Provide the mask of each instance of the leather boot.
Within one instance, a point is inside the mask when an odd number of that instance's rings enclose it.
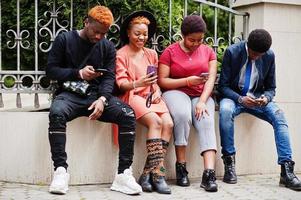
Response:
[[[222,156],[222,157],[224,164],[224,174],[223,181],[226,183],[233,184],[237,183],[237,178],[235,170],[235,155],[230,155],[226,156]]]
[[[284,186],[290,189],[298,191],[301,191],[301,182],[298,178],[294,173],[294,168],[295,162],[293,161],[287,161],[281,165],[281,170],[280,179],[280,183],[279,181],[280,186]]]
[[[151,178],[150,173],[149,173],[145,175],[143,174],[141,175],[138,181],[139,184],[142,188],[143,192],[152,192],[153,190],[153,188],[151,182]]]
[[[143,191],[146,192],[152,192],[154,188],[153,189],[151,177],[150,173],[158,167],[163,161],[163,151],[161,138],[157,138],[155,139],[149,139],[146,141],[146,145],[148,154],[143,171],[143,172],[138,181],[138,182],[141,186]]]
[[[202,181],[200,187],[204,188],[206,191],[211,192],[217,192],[218,188],[218,187],[216,183],[216,181],[215,170],[211,169],[207,169],[203,171]]]
[[[161,194],[171,194],[171,190],[167,184],[165,178],[165,176],[162,176],[151,173],[151,179],[154,192],[155,191]]]
[[[186,169],[186,162],[184,163],[180,163],[176,162],[176,171],[177,185],[185,187],[190,185],[190,182],[188,176],[188,171]]]

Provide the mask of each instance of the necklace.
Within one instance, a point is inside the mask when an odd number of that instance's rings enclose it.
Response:
[[[190,57],[186,52],[185,54],[188,58],[189,61],[192,61],[191,55]]]
[[[183,41],[180,42],[180,47],[183,51],[184,55],[185,54],[189,61],[192,61],[192,57],[190,56],[192,56],[194,52],[189,51],[184,45]]]

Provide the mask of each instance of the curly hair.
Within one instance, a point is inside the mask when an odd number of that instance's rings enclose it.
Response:
[[[107,27],[111,26],[114,20],[113,15],[109,8],[106,8],[108,7],[98,5],[98,6],[93,7],[88,13],[89,18],[91,18]]]
[[[249,35],[247,43],[248,48],[249,48],[256,52],[263,53],[269,50],[270,47],[272,43],[272,39],[270,33],[263,29],[254,29]]]
[[[206,24],[202,18],[203,17],[201,17],[197,15],[192,15],[185,17],[182,23],[181,27],[181,31],[183,36],[194,33],[199,32],[205,33],[207,29],[206,28]]]
[[[150,22],[146,17],[142,16],[139,16],[134,18],[130,21],[129,26],[130,27],[135,24],[142,24],[149,25],[150,23]]]

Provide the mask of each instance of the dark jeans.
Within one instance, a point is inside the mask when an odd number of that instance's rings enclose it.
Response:
[[[247,108],[239,104],[236,104],[232,99],[224,98],[220,103],[220,112],[219,114],[220,118],[219,123],[221,140],[222,152],[223,155],[230,155],[235,154],[236,151],[234,145],[234,118],[241,113],[248,113],[253,115],[269,123],[273,126],[274,132],[275,141],[277,150],[278,158],[278,164],[282,164],[286,161],[292,160],[292,152],[290,142],[288,126],[283,111],[273,102],[268,103],[266,106],[262,107]]]
[[[49,138],[52,156],[52,161],[53,159],[55,169],[60,166],[65,167],[67,170],[68,165],[66,161],[67,159],[67,155],[65,150],[66,140],[66,123],[80,116],[88,116],[94,111],[87,108],[97,99],[96,95],[90,95],[87,97],[82,97],[69,92],[62,92],[54,99],[50,108],[49,119]],[[134,151],[134,146],[136,122],[134,112],[131,107],[124,103],[116,97],[111,97],[108,103],[109,105],[105,107],[102,114],[98,120],[105,122],[114,123],[118,125],[119,129],[118,135],[119,149],[119,158],[118,173],[122,173],[126,169],[130,167],[132,163]]]

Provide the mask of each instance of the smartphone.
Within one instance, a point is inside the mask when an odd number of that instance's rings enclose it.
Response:
[[[255,100],[256,100],[256,96],[254,94],[250,93],[248,93],[247,96]]]
[[[262,95],[254,100],[258,101],[262,101],[262,100],[265,96],[263,93]]]
[[[109,70],[100,68],[99,68],[93,70],[96,72],[107,73],[109,72]]]
[[[153,73],[152,77],[153,76],[157,75],[157,67],[153,65],[149,65],[147,68],[147,74]]]
[[[202,73],[201,72],[200,77],[208,77],[209,75],[209,73],[205,72],[207,73]]]

